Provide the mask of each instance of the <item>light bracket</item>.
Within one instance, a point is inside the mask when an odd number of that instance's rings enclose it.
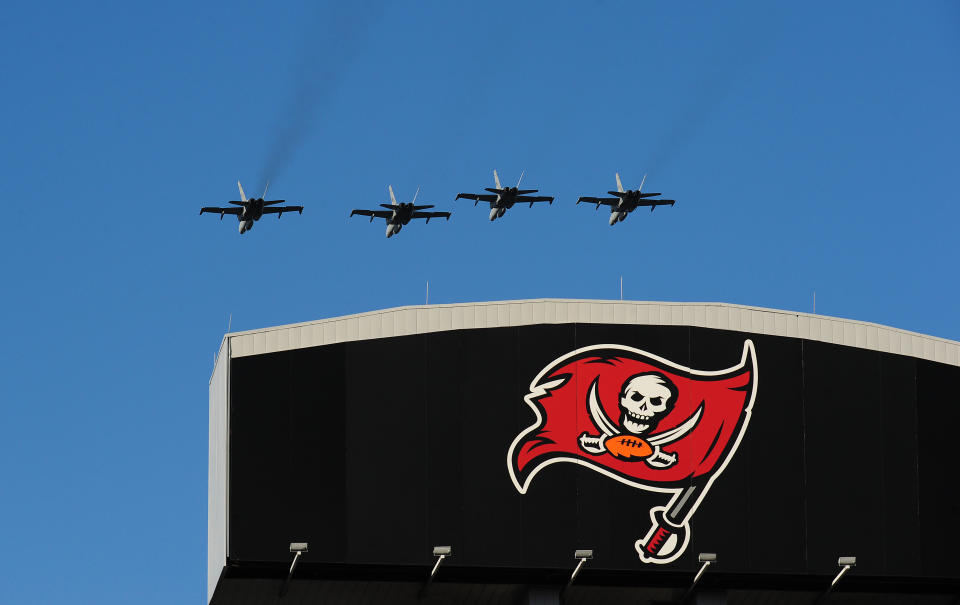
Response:
[[[438,557],[427,579],[420,592],[420,596],[425,596],[429,588],[438,569],[445,558],[452,556],[452,547],[448,545],[446,546],[433,546],[433,556]]]
[[[594,554],[592,549],[576,549],[574,555],[575,559],[579,559],[577,565],[573,571],[569,580],[564,589],[565,590],[570,587],[580,571],[582,567],[587,560],[592,559]]]
[[[289,552],[294,553],[294,556],[286,578],[280,588],[279,593],[279,597],[283,597],[286,593],[289,587],[289,584],[292,578],[299,559],[304,553],[308,552],[308,542],[293,542],[289,544]]]

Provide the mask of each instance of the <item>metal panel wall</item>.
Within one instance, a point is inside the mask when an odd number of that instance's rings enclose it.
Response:
[[[866,322],[803,313],[720,303],[669,303],[657,302],[541,299],[543,300],[508,301],[403,307],[291,325],[230,334],[233,358],[343,342],[463,329],[511,327],[543,324],[594,323],[650,325],[684,325],[743,331],[767,335],[786,336],[910,356],[960,366],[960,343]]]
[[[758,388],[751,419],[739,447],[692,517],[689,547],[663,568],[693,572],[698,551],[720,552],[723,564],[716,573],[775,574],[830,574],[840,554],[858,555],[858,576],[955,577],[949,546],[960,540],[960,517],[949,430],[958,423],[957,367],[874,350],[788,336],[790,327],[771,324],[774,335],[684,326],[576,323],[414,333],[415,312],[399,337],[364,340],[232,359],[231,377],[230,563],[284,562],[291,540],[312,543],[305,562],[356,565],[429,565],[431,545],[450,544],[456,549],[452,565],[482,567],[567,568],[574,548],[595,548],[591,569],[634,570],[642,567],[633,543],[650,527],[650,511],[668,500],[663,492],[639,490],[581,465],[563,462],[543,468],[522,495],[511,481],[507,453],[516,437],[536,420],[524,399],[535,376],[551,362],[581,347],[609,344],[633,347],[692,370],[715,371],[733,367],[750,338],[756,351]],[[593,314],[589,302],[576,315]],[[486,310],[500,317],[500,307]]]
[[[227,547],[227,442],[229,383],[229,339],[223,339],[209,384],[209,422],[208,493],[208,550],[207,597],[209,602],[212,598],[223,567],[226,563]]]

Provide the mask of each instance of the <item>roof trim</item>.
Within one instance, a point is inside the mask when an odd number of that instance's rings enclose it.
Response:
[[[811,340],[915,357],[960,367],[960,343],[872,323],[805,313],[723,303],[699,303],[551,299],[525,300],[406,306],[300,323],[226,334],[231,358],[346,342],[463,329],[492,328],[545,324],[592,323],[635,325],[670,325],[712,328]]]

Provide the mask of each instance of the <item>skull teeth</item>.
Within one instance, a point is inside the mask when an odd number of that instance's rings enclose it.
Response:
[[[650,427],[650,425],[633,421],[631,418],[624,418],[623,423],[623,427],[632,433],[639,434],[646,432]]]
[[[654,416],[631,411],[625,407],[623,408],[624,416],[622,422],[622,426],[628,431],[635,434],[642,434],[649,430],[652,424],[650,421]]]

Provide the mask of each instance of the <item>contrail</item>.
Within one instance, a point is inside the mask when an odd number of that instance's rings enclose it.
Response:
[[[361,38],[383,12],[384,2],[380,0],[364,0],[351,2],[332,2],[316,9],[315,17],[306,19],[308,24],[303,37],[296,83],[288,100],[286,110],[280,114],[274,136],[269,146],[261,177],[261,182],[278,178],[290,163],[295,154],[322,121],[322,112],[330,103],[362,44]]]

